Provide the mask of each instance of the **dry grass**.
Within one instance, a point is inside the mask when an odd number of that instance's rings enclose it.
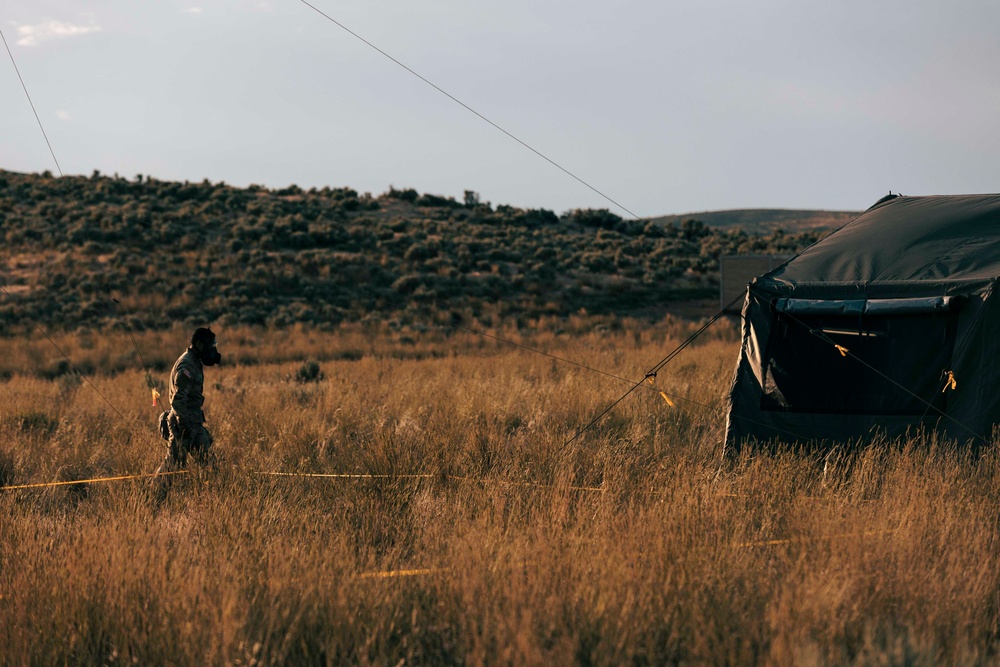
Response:
[[[953,446],[928,440],[877,444],[858,451],[808,452],[781,450],[720,461],[723,400],[737,351],[730,332],[713,336],[682,354],[658,379],[658,387],[700,403],[669,408],[655,391],[639,390],[570,447],[561,445],[629,385],[544,357],[469,336],[401,341],[398,336],[333,335],[299,330],[268,335],[246,331],[221,334],[224,355],[253,362],[207,370],[208,413],[221,459],[217,470],[198,469],[176,481],[164,505],[156,506],[149,481],[0,493],[0,662],[7,664],[427,664],[920,664],[996,662],[1000,621],[1000,458],[992,447],[975,459]],[[0,388],[0,484],[152,471],[162,455],[143,375],[133,369],[91,379],[136,428],[119,418],[85,383],[20,374],[29,360],[45,354],[34,340],[0,342],[9,377]],[[673,325],[657,329],[519,338],[519,342],[633,378],[674,347],[686,330]],[[128,344],[66,336],[62,342],[100,369],[128,352]],[[433,474],[421,479],[269,478],[260,471]],[[140,342],[153,359],[171,360],[185,345],[177,334],[145,334]],[[315,384],[292,380],[303,359],[318,359],[325,379]],[[421,576],[366,578],[363,573],[427,568]]]

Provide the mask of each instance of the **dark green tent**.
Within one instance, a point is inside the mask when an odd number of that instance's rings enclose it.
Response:
[[[776,269],[750,282],[742,314],[742,346],[729,401],[726,447],[737,448],[749,441],[855,441],[880,433],[895,437],[922,425],[961,441],[990,439],[994,424],[1000,424],[1000,293],[995,293],[1000,273],[1000,195],[959,195],[955,196],[885,197],[862,215]]]

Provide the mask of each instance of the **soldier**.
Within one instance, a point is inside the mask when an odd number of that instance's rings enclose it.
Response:
[[[221,363],[221,354],[217,351],[215,334],[208,328],[198,328],[193,334],[190,347],[175,363],[170,374],[169,399],[171,409],[167,417],[169,434],[167,455],[157,472],[168,472],[186,467],[187,454],[191,453],[201,457],[207,453],[214,439],[204,426],[205,417],[202,408],[204,401],[204,367]]]

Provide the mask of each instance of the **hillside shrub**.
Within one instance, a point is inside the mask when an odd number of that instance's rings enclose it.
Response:
[[[324,373],[321,369],[320,364],[314,360],[309,360],[302,364],[295,373],[295,381],[299,383],[314,383],[322,381],[324,377]]]
[[[0,304],[2,331],[26,330],[37,323],[56,328],[105,328],[119,322],[108,289],[114,289],[124,313],[149,327],[200,318],[224,318],[230,325],[293,322],[300,316],[318,324],[365,320],[376,314],[388,321],[408,311],[408,300],[416,291],[434,320],[436,304],[471,313],[494,313],[497,298],[526,318],[573,313],[582,305],[592,312],[626,315],[652,306],[638,301],[712,296],[717,287],[719,258],[722,254],[791,252],[816,240],[816,232],[752,234],[714,229],[695,221],[661,225],[625,220],[605,209],[575,209],[560,219],[545,209],[460,204],[453,199],[392,188],[378,199],[344,188],[270,190],[259,186],[242,189],[219,183],[183,183],[101,176],[54,178],[0,171],[4,245],[0,248],[5,284],[18,287],[15,302]],[[640,295],[628,303],[608,291],[613,283],[616,290]],[[345,202],[360,202],[358,210],[346,210]],[[655,296],[640,288],[657,283]],[[460,208],[463,220],[451,215]]]

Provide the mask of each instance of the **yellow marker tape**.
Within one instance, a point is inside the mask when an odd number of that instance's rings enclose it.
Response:
[[[592,492],[604,492],[605,488],[599,487],[575,486],[560,486],[537,483],[525,482],[512,482],[496,480],[496,483],[503,485],[524,487],[529,488],[537,488],[558,491],[562,490]],[[488,483],[490,480],[480,480],[484,483]]]
[[[188,473],[186,470],[168,472],[118,476],[54,482],[13,485],[0,487],[0,491],[39,488],[106,482],[174,475]]]
[[[833,345],[840,353],[843,357],[846,357],[849,351],[847,348],[838,344]]]
[[[733,548],[739,549],[785,545],[796,543],[811,543],[855,538],[865,536],[874,536],[895,533],[899,529],[883,529],[885,530],[869,531],[822,536],[814,538],[792,538],[740,543],[734,544]],[[439,573],[449,572],[451,568],[424,568],[418,569],[364,572],[356,576],[357,579],[384,579],[421,576],[427,576]]]
[[[647,375],[646,378],[650,385],[655,385],[655,375]]]
[[[661,396],[665,401],[668,405],[670,407],[675,407],[675,404],[667,394],[661,391],[662,392],[659,392]]]
[[[351,473],[311,473],[253,471],[249,474],[291,478],[368,479],[443,479],[481,484],[541,489],[553,491],[570,491],[603,493],[609,490],[605,487],[566,485],[555,485],[531,482],[488,479],[450,475],[426,474],[373,474]],[[189,470],[181,470],[169,472],[129,475],[40,483],[5,486],[0,487],[0,491],[75,485],[136,479],[185,474]],[[663,493],[653,491],[641,492],[654,495]],[[717,494],[723,496],[740,497],[735,494],[724,494]]]
[[[441,475],[427,474],[351,474],[329,473],[307,473],[258,471],[253,474],[266,476],[287,477],[302,477],[344,479],[424,479],[441,478]],[[559,490],[597,492],[603,492],[607,489],[598,487],[550,485],[538,483],[500,480],[491,480],[451,475],[445,475],[445,479],[456,481],[475,482],[486,484],[495,484],[505,486],[515,486]]]
[[[857,533],[850,533],[822,536],[814,538],[792,538],[740,543],[734,544],[733,547],[739,549],[792,544],[795,543],[808,543],[856,538],[866,536],[873,536],[897,532],[898,529],[884,529],[886,530],[868,531]]]
[[[349,474],[327,473],[306,473],[257,471],[255,474],[267,476],[294,477],[331,478],[354,479],[399,479],[432,478],[436,475],[428,474]]]
[[[379,571],[366,572],[356,575],[354,579],[384,579],[419,576],[425,576],[451,572],[453,568],[447,567],[438,567],[436,568],[427,568],[403,570]],[[533,561],[527,560],[511,563],[511,567],[528,567],[532,565]],[[497,564],[490,568],[490,572],[496,572]]]
[[[367,572],[357,575],[357,579],[382,579],[432,575],[436,573],[447,572],[449,568],[425,568],[423,569],[399,570],[385,571]]]
[[[945,393],[948,389],[955,390],[957,387],[957,382],[954,375],[953,371],[947,371],[947,377],[944,388],[942,389],[942,393]]]
[[[479,483],[485,485],[494,484],[504,486],[513,486],[529,488],[536,488],[556,491],[560,491],[564,490],[573,491],[598,492],[602,493],[607,490],[602,487],[574,486],[570,485],[561,486],[538,483],[500,480],[490,480],[479,478],[449,475],[446,479],[457,481],[463,481],[473,483]]]
[[[160,393],[158,392],[156,388],[151,388],[152,402],[153,407],[156,407],[158,398],[160,397]]]

